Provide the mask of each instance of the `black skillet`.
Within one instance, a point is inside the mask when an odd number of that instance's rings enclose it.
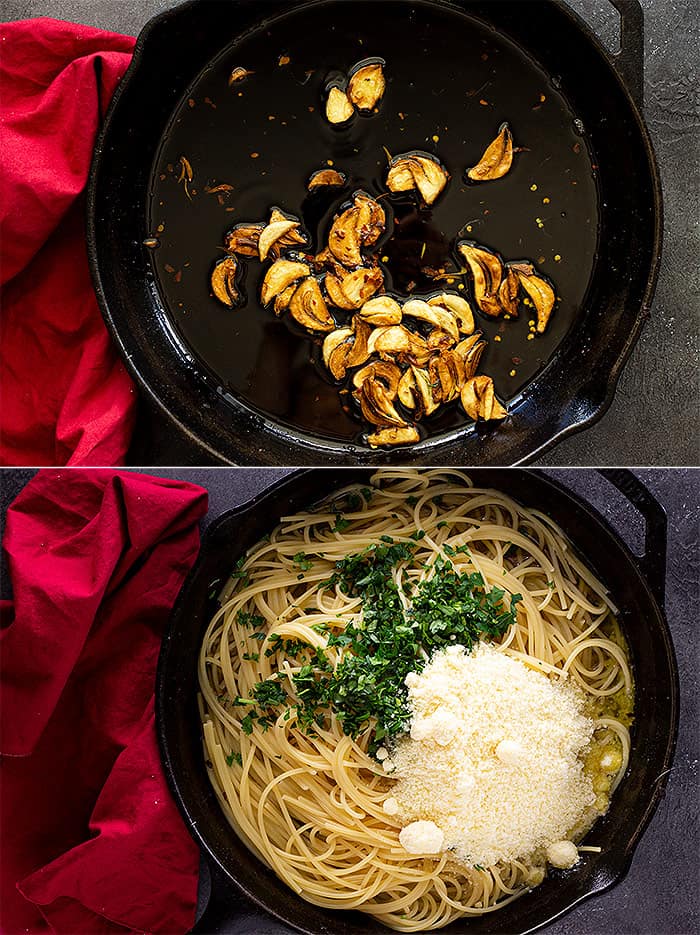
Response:
[[[455,922],[442,931],[475,935],[531,932],[565,912],[585,898],[604,891],[625,877],[637,844],[663,793],[675,746],[678,717],[678,676],[673,646],[663,611],[666,561],[666,518],[663,508],[628,470],[602,471],[640,513],[645,523],[645,543],[642,556],[635,556],[601,516],[589,505],[541,472],[477,469],[468,472],[476,484],[500,489],[524,505],[542,510],[555,520],[610,589],[631,651],[636,689],[636,709],[629,771],[615,793],[609,812],[596,825],[590,839],[603,848],[601,854],[588,854],[574,872],[553,872],[539,888],[496,913]],[[319,909],[298,898],[241,843],[222,814],[205,771],[197,703],[197,657],[204,630],[217,605],[210,595],[229,574],[237,557],[277,524],[280,516],[309,506],[350,481],[366,482],[370,472],[362,469],[316,470],[298,472],[274,485],[247,505],[224,514],[207,529],[198,559],[175,605],[159,658],[156,694],[157,726],[165,771],[181,812],[212,871],[212,890],[209,903],[195,930],[202,933],[231,932],[244,923],[238,892],[293,928],[309,935],[376,935],[379,927],[366,915]]]
[[[649,136],[642,120],[643,27],[639,0],[612,0],[621,13],[621,52],[612,56],[562,0],[316,0],[300,4],[282,0],[193,0],[155,18],[139,37],[132,65],[116,93],[96,149],[89,189],[88,246],[97,295],[111,332],[141,388],[208,456],[243,464],[519,463],[602,416],[650,308],[660,258],[662,217],[660,183]],[[208,295],[208,275],[229,226],[263,217],[275,202],[302,218],[318,245],[334,212],[358,187],[381,193],[386,148],[393,153],[419,148],[439,154],[453,174],[449,189],[431,212],[394,198],[384,202],[396,219],[396,235],[381,247],[388,286],[400,293],[429,291],[423,265],[438,266],[448,258],[458,236],[476,239],[511,259],[530,258],[555,282],[561,302],[544,337],[527,341],[527,313],[514,323],[479,321],[491,340],[481,368],[494,376],[499,396],[510,401],[511,417],[504,424],[473,427],[455,404],[426,422],[429,436],[415,447],[373,452],[360,442],[360,424],[349,418],[318,360],[318,350],[287,323],[256,307],[258,268],[251,264],[246,275],[247,308],[231,312]],[[321,91],[329,72],[376,53],[387,59],[388,88],[378,116],[357,118],[346,131],[331,128],[321,119]],[[509,121],[522,148],[509,175],[497,182],[465,186],[460,176],[479,156],[503,119]],[[347,189],[335,196],[307,196],[305,179],[329,159],[351,176]],[[229,89],[226,77],[239,64],[257,73]],[[195,174],[187,192],[179,178],[179,157],[186,156]],[[225,183],[235,191],[206,191]]]

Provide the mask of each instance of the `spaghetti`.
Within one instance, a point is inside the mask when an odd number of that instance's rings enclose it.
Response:
[[[448,564],[457,575],[478,576],[486,594],[504,596],[490,603],[515,621],[493,641],[500,651],[554,678],[563,677],[585,694],[587,714],[594,720],[594,738],[581,757],[597,797],[594,805],[571,834],[578,841],[608,805],[629,759],[633,683],[626,647],[604,586],[576,554],[555,522],[541,512],[526,509],[499,491],[474,487],[467,476],[457,471],[385,469],[374,475],[368,489],[353,484],[314,510],[282,518],[278,526],[244,556],[220,595],[220,607],[208,626],[199,659],[200,705],[208,772],[226,818],[249,848],[301,897],[322,907],[363,910],[394,930],[409,932],[441,928],[456,918],[496,910],[543,880],[546,869],[546,855],[537,852],[489,867],[468,866],[446,851],[434,857],[412,856],[399,845],[400,825],[382,808],[395,783],[375,755],[379,737],[376,719],[351,732],[347,716],[330,706],[311,721],[303,718],[301,679],[334,678],[350,650],[343,634],[360,628],[367,609],[360,594],[348,592],[334,571],[348,556],[365,555],[390,543],[403,547],[390,571],[396,594],[408,614],[415,590]],[[425,651],[416,658],[416,669],[427,663]]]

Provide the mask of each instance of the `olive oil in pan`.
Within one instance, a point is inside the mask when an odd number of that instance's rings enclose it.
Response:
[[[255,259],[243,260],[245,304],[228,310],[208,294],[213,259],[224,254],[224,234],[233,226],[248,221],[267,221],[273,205],[300,218],[311,239],[310,254],[324,246],[333,215],[360,189],[379,199],[387,211],[388,231],[377,247],[387,291],[401,297],[429,294],[444,288],[470,297],[470,282],[454,249],[457,239],[473,240],[498,252],[505,260],[529,260],[554,283],[559,300],[545,334],[532,338],[533,309],[523,306],[518,320],[489,319],[474,310],[489,343],[478,371],[493,376],[498,396],[506,402],[517,396],[554,354],[581,310],[594,265],[599,231],[594,158],[563,95],[532,60],[510,40],[465,15],[419,3],[402,8],[376,0],[302,8],[256,30],[226,50],[191,86],[171,121],[153,170],[148,229],[161,245],[150,253],[164,302],[184,343],[224,388],[259,412],[291,427],[331,439],[355,442],[363,436],[349,394],[340,394],[320,361],[320,337],[315,343],[293,323],[260,306],[258,293],[264,267]],[[324,117],[324,91],[333,76],[374,55],[385,59],[386,91],[376,114],[357,114],[347,125],[331,127]],[[415,150],[435,155],[448,170],[452,179],[436,203],[427,209],[412,196],[387,194],[384,184],[389,157]],[[498,181],[465,182],[465,170],[477,163],[505,120],[510,124],[517,152],[510,172]],[[455,402],[420,424],[422,433],[434,436],[471,422]],[[346,187],[307,191],[307,183],[313,172],[331,166],[347,175]],[[235,67],[253,72],[228,85]],[[183,177],[182,156],[193,170]]]

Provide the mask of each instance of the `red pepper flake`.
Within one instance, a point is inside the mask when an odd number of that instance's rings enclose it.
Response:
[[[164,264],[164,268],[167,273],[171,274],[175,272],[175,268],[173,267],[169,264]]]
[[[195,101],[193,98],[189,98],[187,103],[190,108],[194,108],[195,106]]]
[[[484,99],[480,99],[479,102],[480,105],[485,106],[490,106],[489,102],[488,101]]]
[[[581,148],[580,143],[576,142],[573,147],[573,152],[577,154],[580,153]]]
[[[176,283],[180,283],[182,279],[182,272],[183,271],[179,270],[175,273],[174,278],[174,282]]]
[[[259,158],[259,155],[261,155],[257,152],[253,152],[250,154],[250,158],[255,159]]]
[[[284,54],[279,57],[278,62],[278,66],[285,66],[289,64],[291,60],[290,56]]]
[[[315,107],[311,106],[309,106],[308,109],[309,112],[312,113],[315,111]]]
[[[482,61],[487,61],[489,57],[488,53],[482,53],[481,58]]]
[[[522,359],[519,357],[515,356],[511,358],[511,360],[514,365],[518,365],[522,363]]]
[[[164,173],[159,175],[159,179],[162,181],[166,179],[166,173],[165,175]]]
[[[217,107],[217,106],[209,97],[205,97],[204,100],[205,104],[206,104],[214,109],[218,108]]]

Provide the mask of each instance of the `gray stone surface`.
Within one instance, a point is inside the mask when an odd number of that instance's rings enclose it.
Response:
[[[544,930],[550,935],[685,935],[699,931],[697,851],[698,847],[698,621],[700,617],[700,470],[664,470],[643,469],[635,472],[667,510],[669,526],[666,611],[678,658],[681,690],[681,719],[678,746],[666,793],[636,852],[630,872],[623,882],[607,893],[594,898]],[[282,469],[244,469],[214,470],[182,468],[150,472],[198,483],[208,489],[210,501],[203,528],[224,511],[243,503],[289,471]],[[560,481],[593,504],[603,514],[635,552],[643,540],[641,522],[625,500],[597,472],[589,470],[559,470],[550,472]],[[225,930],[228,935],[283,935],[291,930],[269,918],[241,897],[235,920]],[[34,472],[25,470],[0,471],[0,532],[7,507]],[[3,567],[2,597],[9,596],[7,573]],[[203,873],[203,893],[207,892],[209,876]]]
[[[612,407],[597,425],[564,441],[540,460],[541,464],[562,465],[674,465],[700,464],[700,396],[698,380],[700,365],[700,293],[698,216],[700,208],[700,172],[698,168],[698,131],[700,112],[698,75],[700,27],[700,3],[696,0],[641,0],[645,15],[646,53],[645,112],[660,163],[665,199],[665,242],[663,266],[652,314],[624,372]],[[0,18],[7,20],[37,16],[51,16],[135,35],[151,16],[174,5],[172,0],[2,0]],[[202,464],[204,459],[175,429],[144,407],[130,461],[135,464]],[[615,47],[616,17],[609,0],[570,0],[571,5],[596,29],[611,49]]]

